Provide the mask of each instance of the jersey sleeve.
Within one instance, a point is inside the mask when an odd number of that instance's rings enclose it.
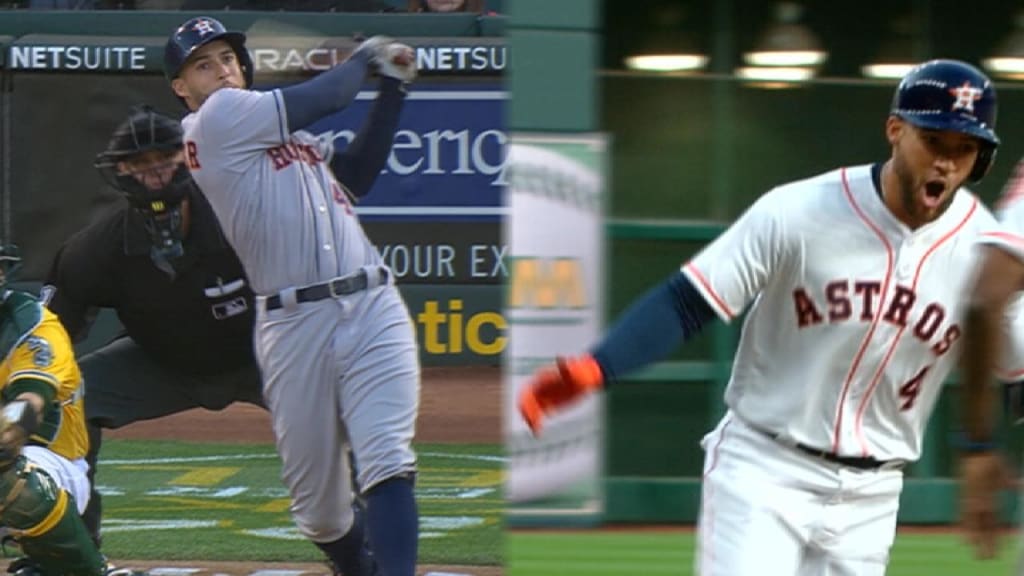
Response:
[[[770,192],[763,196],[720,236],[682,267],[683,272],[719,317],[726,322],[730,322],[757,296],[778,264],[784,248],[783,233],[783,224],[774,194]]]
[[[197,129],[193,136],[195,143],[205,157],[216,156],[226,168],[244,170],[248,165],[241,162],[248,156],[288,142],[290,137],[284,103],[279,89],[266,92],[225,88],[213,93],[200,108],[197,114]]]
[[[20,342],[10,355],[9,360],[10,371],[7,382],[2,383],[5,388],[12,385],[23,379],[29,379],[46,383],[54,388],[58,400],[62,401],[70,397],[77,388],[80,378],[70,342],[59,321],[51,314],[45,314],[42,323]]]

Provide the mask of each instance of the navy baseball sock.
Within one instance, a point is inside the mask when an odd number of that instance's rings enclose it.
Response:
[[[334,565],[335,569],[346,575],[362,576],[370,573],[372,561],[365,549],[364,512],[357,506],[353,508],[354,520],[352,526],[344,536],[334,541],[326,543],[314,542],[328,557]]]
[[[418,513],[413,490],[414,483],[412,478],[403,476],[390,478],[370,489],[366,495],[367,507],[366,527],[372,551],[381,574],[388,576],[414,576],[416,567],[418,538]]]

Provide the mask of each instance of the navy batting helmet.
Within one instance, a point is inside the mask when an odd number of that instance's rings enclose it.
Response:
[[[977,159],[968,177],[969,182],[979,182],[990,168],[1000,141],[995,132],[997,109],[996,92],[989,78],[974,66],[955,60],[932,60],[916,67],[904,76],[893,97],[890,113],[920,128],[964,133],[979,139],[981,146]]]
[[[213,41],[224,40],[232,47],[239,60],[247,88],[252,86],[254,70],[252,61],[245,47],[246,37],[242,32],[229,31],[216,19],[204,16],[191,19],[182,24],[169,38],[165,46],[164,63],[164,73],[169,82],[178,77],[182,67],[195,50]]]

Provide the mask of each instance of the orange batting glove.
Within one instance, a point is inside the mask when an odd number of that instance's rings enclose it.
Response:
[[[544,417],[548,414],[576,402],[587,393],[599,390],[603,387],[604,379],[599,365],[590,354],[574,358],[557,358],[555,367],[545,368],[536,372],[519,394],[518,405],[521,414],[535,436],[539,435]]]

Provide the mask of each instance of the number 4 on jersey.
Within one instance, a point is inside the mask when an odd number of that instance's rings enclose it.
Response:
[[[922,384],[926,375],[932,366],[928,365],[921,369],[918,373],[899,388],[899,394],[903,401],[900,407],[900,411],[906,411],[912,408],[921,390]]]

